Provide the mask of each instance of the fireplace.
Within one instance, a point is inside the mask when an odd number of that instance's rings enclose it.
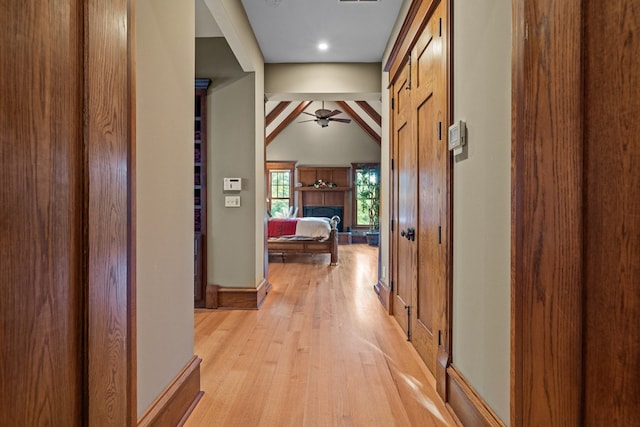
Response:
[[[342,206],[303,206],[303,217],[325,217],[330,218],[335,215],[339,217],[341,221],[337,226],[338,231],[341,232],[343,231],[344,216],[344,210]]]

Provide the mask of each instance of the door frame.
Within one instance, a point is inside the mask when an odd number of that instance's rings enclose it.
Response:
[[[135,121],[136,104],[135,65],[135,0],[103,1],[89,0],[84,9],[84,94],[85,188],[84,193],[85,265],[85,420],[88,425],[137,425],[136,391],[136,247],[135,172],[136,166]],[[113,28],[114,22],[125,28],[126,36]]]

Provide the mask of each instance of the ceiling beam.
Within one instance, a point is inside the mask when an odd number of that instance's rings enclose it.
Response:
[[[305,101],[302,102],[267,136],[265,140],[265,145],[267,145],[274,140],[276,136],[283,130],[313,101]]]
[[[381,115],[366,101],[356,101],[356,105],[357,104],[376,122],[378,126],[381,126]]]
[[[381,136],[368,125],[357,112],[354,111],[346,102],[342,101],[335,101],[349,116],[353,118],[368,135],[375,141],[379,144],[381,144]]]
[[[266,119],[265,127],[268,127],[284,110],[291,102],[292,101],[283,101],[279,103],[267,114]]]

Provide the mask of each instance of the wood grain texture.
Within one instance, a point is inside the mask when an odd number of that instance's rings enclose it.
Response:
[[[275,426],[279,425],[306,426],[352,425],[357,426],[443,426],[455,424],[433,388],[433,379],[394,321],[382,310],[371,286],[377,278],[376,260],[377,248],[366,245],[348,245],[343,248],[344,261],[337,269],[302,260],[296,263],[271,263],[269,281],[274,285],[269,297],[260,311],[195,311],[195,348],[202,359],[201,380],[204,396],[188,420],[185,426]]]
[[[200,369],[201,359],[194,355],[192,358],[182,370],[149,407],[137,422],[137,427],[167,427],[180,426],[184,424],[186,420],[202,397],[203,393],[200,389]]]
[[[131,333],[133,283],[134,277],[130,271],[130,252],[133,238],[129,214],[132,203],[131,192],[132,172],[130,168],[133,148],[132,138],[133,54],[130,22],[133,22],[129,0],[91,1],[85,2],[85,26],[89,32],[85,34],[85,96],[85,149],[86,169],[85,204],[87,253],[86,288],[86,337],[87,343],[86,364],[88,372],[86,389],[92,403],[87,407],[86,423],[90,425],[131,425],[136,420],[133,394],[136,386],[132,371],[135,362],[134,339]]]
[[[271,285],[265,278],[257,288],[235,288],[216,286],[217,292],[217,306],[214,308],[227,309],[259,309],[264,302],[271,288]]]
[[[53,0],[44,4],[36,2],[4,1],[0,3],[0,52],[0,200],[0,388],[0,424],[15,426],[82,426],[83,380],[83,297],[82,132],[82,1]]]
[[[514,74],[514,113],[512,203],[512,243],[512,332],[513,364],[512,425],[580,425],[581,374],[582,222],[582,111],[580,74],[581,60],[581,3],[546,0],[522,0],[514,2]]]
[[[640,412],[640,135],[640,3],[630,0],[608,1],[606,8],[594,1],[585,1],[584,34],[585,51],[584,56],[585,201],[584,262],[584,354],[583,369],[584,381],[583,426],[615,425],[620,426],[638,425]]]
[[[455,415],[462,425],[466,426],[483,427],[504,427],[505,425],[490,408],[478,394],[454,365],[450,365],[447,369],[448,406],[454,411]]]

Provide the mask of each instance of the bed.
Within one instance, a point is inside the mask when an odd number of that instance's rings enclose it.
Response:
[[[268,238],[267,245],[269,254],[281,254],[284,259],[284,254],[331,254],[330,265],[334,266],[338,264],[338,243],[337,224],[341,221],[337,215],[330,218],[305,217],[301,218],[270,218],[268,224]]]

